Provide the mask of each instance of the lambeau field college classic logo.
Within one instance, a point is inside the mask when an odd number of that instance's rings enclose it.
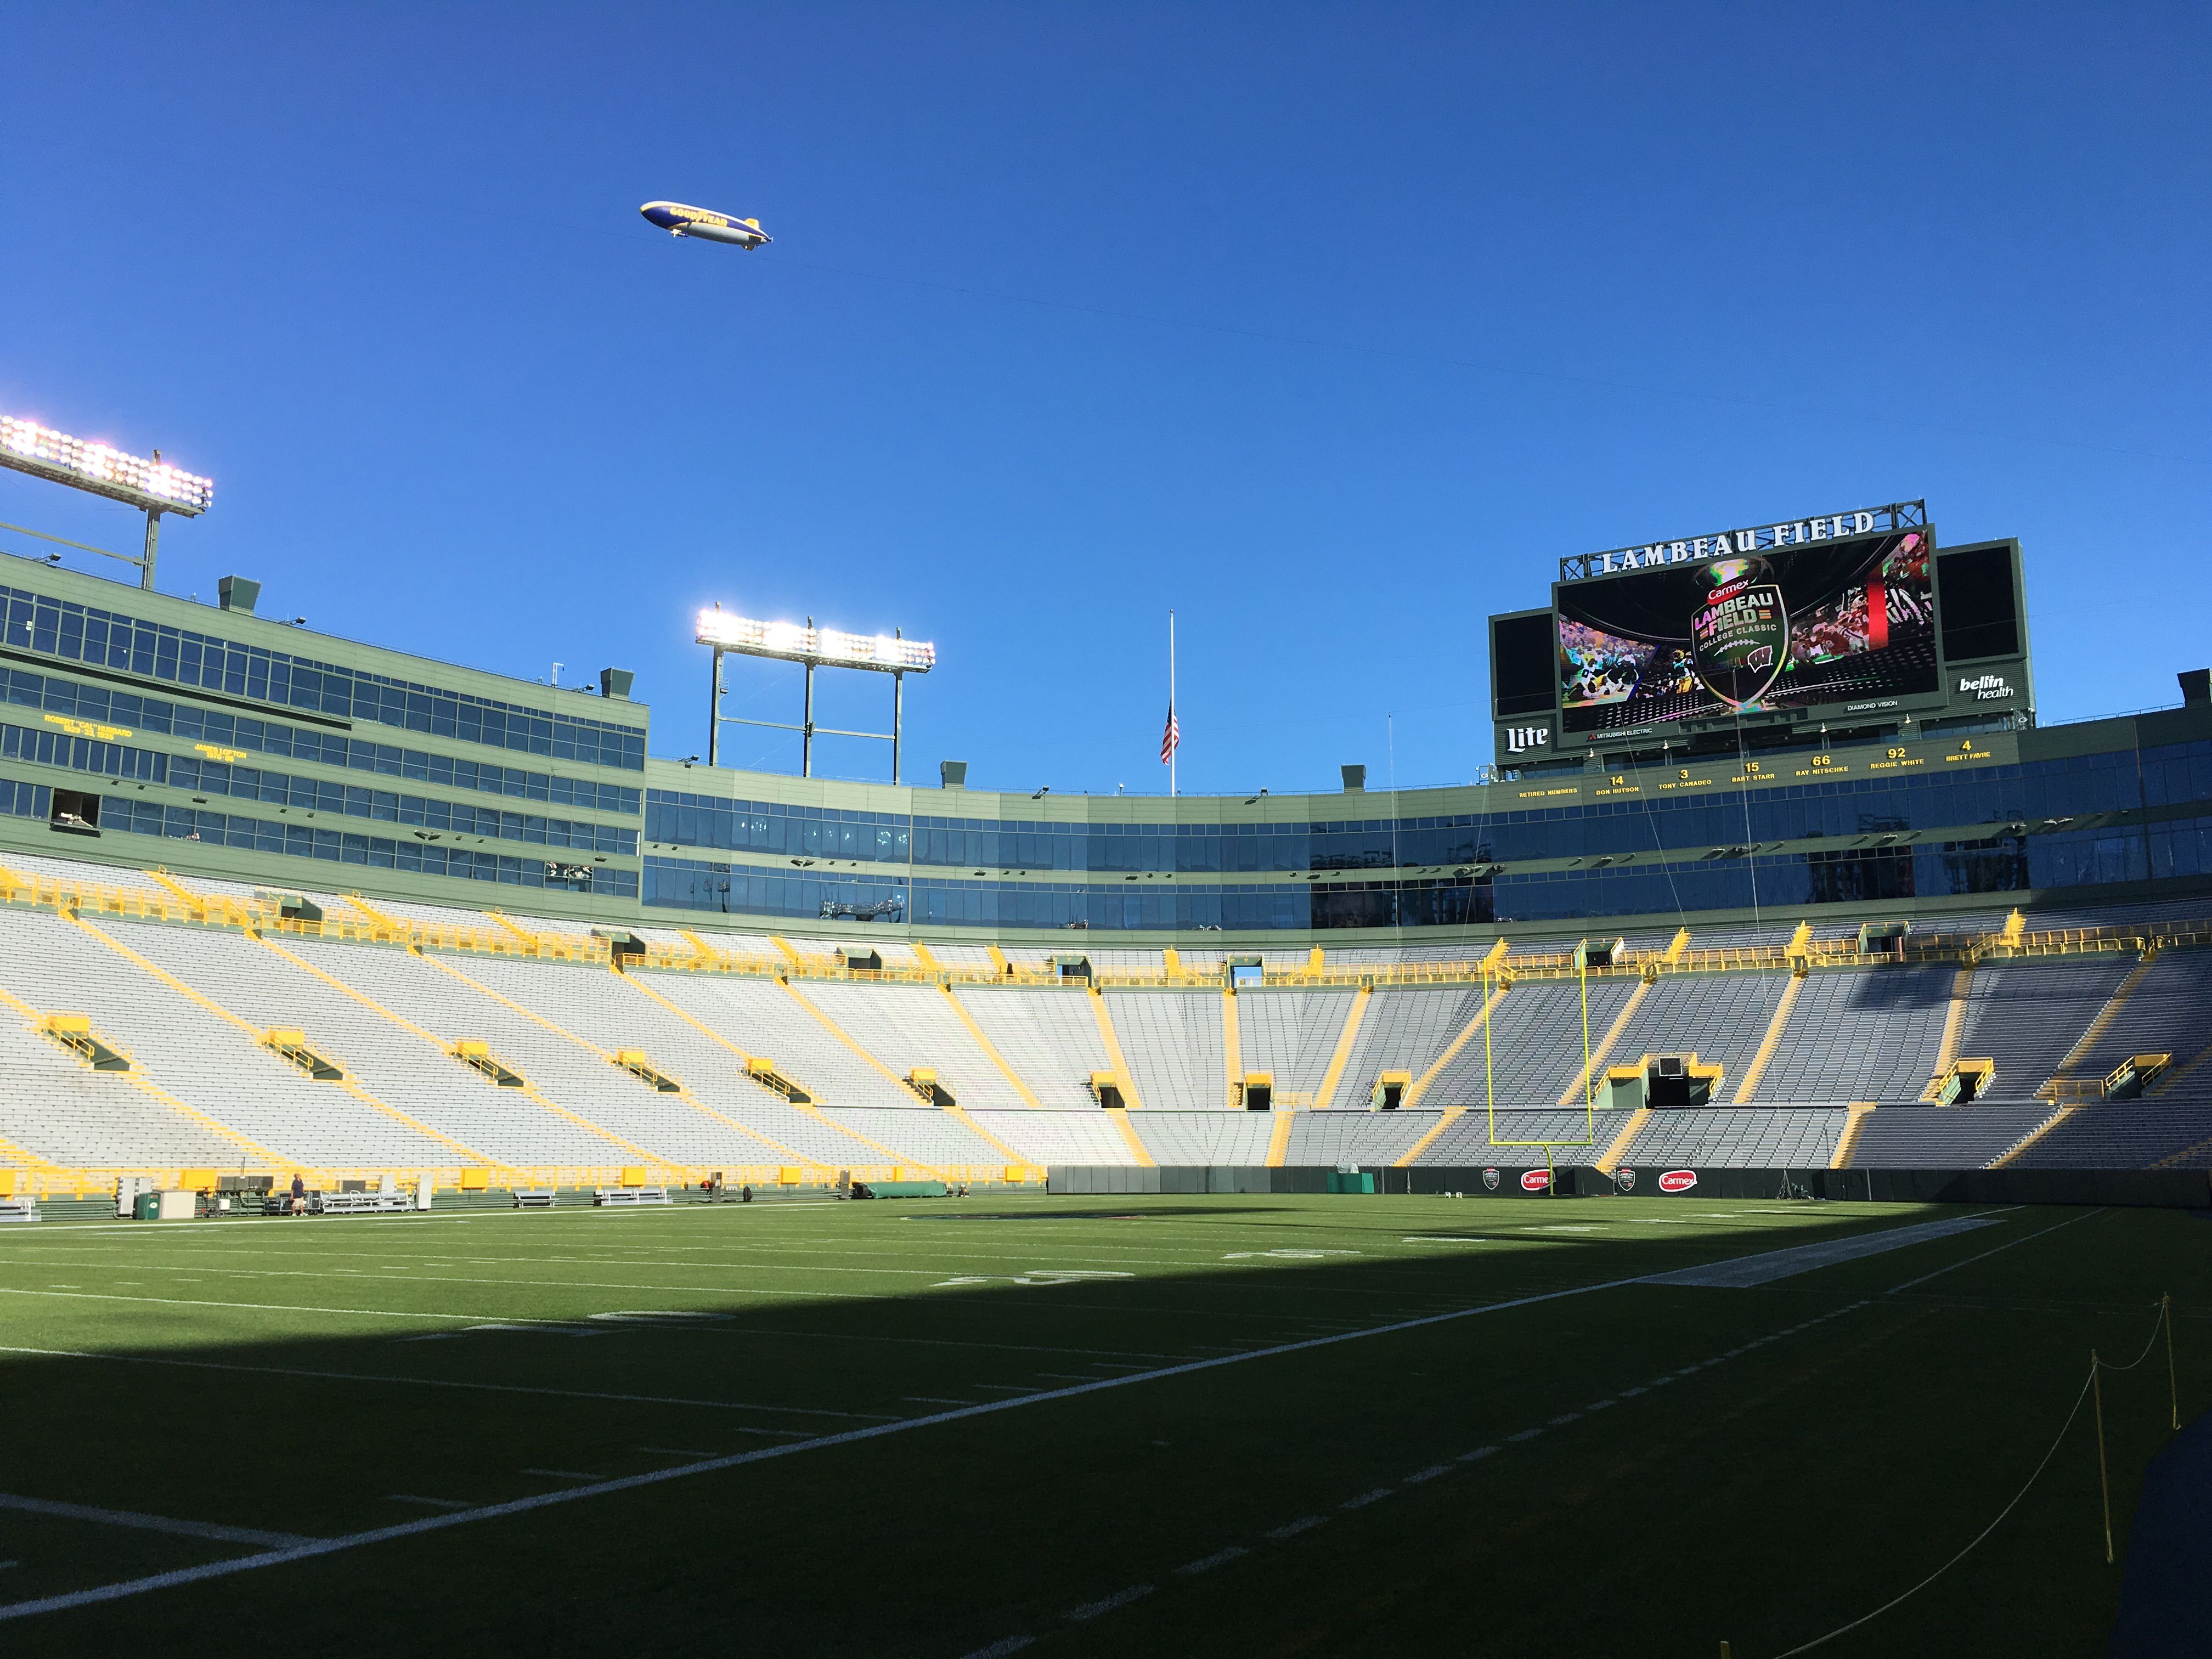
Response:
[[[1486,1188],[1492,1191],[1496,1191],[1499,1186],[1500,1176],[1498,1170],[1493,1167],[1485,1169],[1482,1173],[1482,1181]]]
[[[1705,572],[1713,586],[1692,622],[1692,655],[1698,676],[1715,695],[1735,708],[1752,706],[1771,688],[1789,662],[1790,624],[1781,591],[1766,561],[1756,557],[1715,561]]]

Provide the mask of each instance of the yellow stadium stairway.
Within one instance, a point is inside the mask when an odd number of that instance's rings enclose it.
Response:
[[[941,1106],[938,1109],[1004,1155],[1010,1164],[1029,1165],[1029,1160],[975,1121],[969,1113],[957,1104]]]
[[[1119,1084],[1125,1109],[1140,1109],[1142,1103],[1135,1088],[1133,1079],[1123,1055],[1103,993],[1095,984],[1087,991],[1104,1048]],[[1144,1150],[1125,1122],[1123,1132],[1140,1152]],[[1148,1165],[1152,1161],[1147,1152],[1144,1159]]]
[[[424,959],[450,976],[558,1036],[616,1066],[628,1068],[616,1054],[603,1048],[532,1009],[476,980],[449,962],[426,955]],[[670,1092],[690,1108],[722,1126],[746,1135],[783,1158],[803,1162],[800,1153],[706,1104],[679,1085]],[[664,1164],[678,1165],[683,1161],[659,1152],[652,1152],[569,1110],[542,1098],[533,1086],[525,1085],[528,1095],[612,1140]]]
[[[2045,1089],[2067,1077],[2095,1048],[2148,971],[2154,957],[2148,952],[2130,971],[2042,1085]]]
[[[167,1110],[173,1112],[230,1142],[247,1157],[258,1160],[264,1169],[296,1162],[282,1157],[240,1132],[161,1089],[133,1061],[127,1071],[108,1073],[149,1097]],[[0,1005],[15,1012],[35,1032],[41,1023],[39,1011],[6,990],[0,988]],[[58,1167],[34,1154],[23,1152],[47,1167]]]
[[[1440,1113],[1437,1122],[1421,1136],[1393,1164],[1392,1167],[1405,1168],[1412,1166],[1417,1158],[1425,1152],[1451,1125],[1466,1114],[1467,1108],[1451,1107]]]
[[[1315,1097],[1314,1110],[1328,1109],[1332,1105],[1351,1055],[1358,1030],[1371,998],[1371,986],[1364,984],[1356,991],[1329,1063]]]
[[[779,978],[775,982],[844,1048],[873,1070],[908,1094],[918,1093],[918,1086],[911,1079],[902,1078],[841,1027],[827,1012],[806,997],[787,979]]]
[[[417,1038],[441,1054],[452,1052],[450,1044],[407,1021],[373,999],[264,936],[248,934],[267,950],[296,969],[347,997]],[[347,1079],[338,1086],[453,1151],[463,1163],[493,1168],[509,1168],[503,1161],[479,1152],[453,1136],[380,1102]]]
[[[358,894],[344,895],[345,902],[368,919],[373,924],[387,927],[403,934],[409,931],[406,926],[393,917],[373,908]]]
[[[19,1164],[27,1170],[32,1172],[59,1170],[64,1167],[4,1138],[0,1138],[0,1158]],[[0,1194],[1,1197],[13,1194]],[[0,1175],[5,1175],[7,1171],[0,1171]]]
[[[2160,1169],[2203,1169],[2212,1159],[2212,1137],[2160,1159],[2152,1167]]]
[[[1144,1144],[1129,1121],[1127,1109],[1105,1111],[1105,1115],[1115,1125],[1139,1167],[1157,1167],[1156,1160]]]
[[[1226,1090],[1224,1105],[1231,1109],[1242,1107],[1241,1088],[1243,1074],[1240,1036],[1235,987],[1224,981],[1221,994]]]
[[[817,1124],[848,1139],[878,1156],[877,1160],[888,1164],[934,1168],[908,1155],[902,1153],[823,1114],[817,1106],[785,1098],[785,1104]],[[720,1032],[659,993],[638,975],[617,973],[615,980],[645,996],[738,1058],[749,1068],[757,1057],[732,1042]],[[811,1164],[818,1161],[809,1158],[802,1161]]]
[[[1767,1030],[1729,1103],[1747,1104],[1778,1049],[1791,1012],[1805,982],[1802,973],[1793,972],[1772,1016]],[[1807,931],[1801,923],[1800,933]]]
[[[143,872],[196,910],[204,910],[204,897],[175,879],[164,869],[155,868]]]
[[[1595,1167],[1608,1176],[1613,1173],[1628,1157],[1637,1137],[1650,1122],[1654,1115],[1651,1107],[1638,1107],[1599,1160]]]
[[[1279,1109],[1274,1113],[1267,1160],[1267,1167],[1280,1168],[1285,1166],[1291,1133],[1294,1114],[1287,1109]]]
[[[68,915],[67,918],[85,933],[197,1006],[247,1034],[258,1046],[264,1042],[264,1030],[247,1021],[76,915]],[[349,1076],[333,1079],[333,1085],[359,1103],[476,1162],[492,1163],[459,1142],[377,1097]],[[245,1137],[226,1130],[232,1139],[245,1144]]]
[[[1832,1170],[1848,1169],[1865,1121],[1876,1109],[1875,1103],[1853,1103],[1844,1127],[1832,1158],[1829,1168]]]
[[[1038,1108],[1040,1103],[1030,1087],[1005,1060],[948,984],[941,984],[939,988],[973,1040],[1029,1107]]]
[[[2075,1115],[2081,1108],[2068,1107],[2057,1109],[2035,1129],[1986,1166],[1991,1169],[2007,1168],[2023,1153]]]
[[[2146,1091],[2147,1095],[2155,1097],[2172,1093],[2179,1083],[2212,1060],[2212,1044],[2209,1044],[2179,1066],[2170,1066],[2155,1079]]]
[[[1401,1102],[1401,1110],[1416,1108],[1435,1079],[1486,1024],[1510,988],[1502,977],[1474,1015],[1441,1054],[1408,1088]]]
[[[1955,974],[1944,1027],[1932,1077],[1921,1093],[1920,1100],[1928,1104],[1936,1101],[1951,1066],[1957,1060],[1974,969],[1970,963]]]
[[[1555,1103],[1562,1109],[1584,1103],[1590,1079],[1601,1074],[1613,1050],[1655,983],[1651,979],[1640,980],[1623,1007],[1593,1049],[1586,1066],[1579,1069]]]
[[[499,910],[488,908],[484,913],[494,921],[525,942],[536,943],[538,935],[526,929]]]

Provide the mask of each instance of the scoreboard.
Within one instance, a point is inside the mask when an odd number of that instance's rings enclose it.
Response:
[[[1669,752],[1692,754],[1789,745],[1795,732],[1911,738],[1990,724],[1992,714],[2032,716],[2033,703],[2019,544],[2008,539],[1939,550],[1923,503],[1912,501],[1563,559],[1549,607],[1490,617],[1492,695],[1499,766]]]

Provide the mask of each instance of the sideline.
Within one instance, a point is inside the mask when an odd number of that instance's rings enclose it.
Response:
[[[1644,1282],[1656,1285],[1738,1289],[1756,1286],[1828,1266],[2003,1224],[1986,1216],[1940,1220],[1869,1231],[1692,1268],[1675,1270],[1651,1276]]]
[[[2100,1206],[2009,1241],[2006,1243],[1892,1287],[1887,1293],[1893,1295],[1982,1260],[2066,1226],[2108,1212],[2111,1206]]]

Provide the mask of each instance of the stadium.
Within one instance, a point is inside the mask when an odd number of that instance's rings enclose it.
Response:
[[[2212,1135],[2212,690],[2184,666],[2176,707],[2068,724],[2037,721],[2019,544],[1943,538],[1917,501],[1564,559],[1550,605],[1491,619],[1495,763],[1472,785],[1291,796],[1036,796],[968,789],[959,761],[922,787],[738,771],[688,758],[622,666],[558,690],[263,618],[242,575],[210,606],[153,590],[117,583],[19,556],[0,561],[6,706],[0,736],[0,1245],[14,1438],[0,1510],[10,1650],[82,1652],[161,1630],[245,1633],[284,1607],[368,1651],[426,1643],[963,1656],[1142,1651],[1781,1651],[2087,1650],[2112,1624],[2137,1489],[2197,1395]],[[843,637],[701,619],[702,643],[828,667],[860,665]],[[15,423],[13,452],[67,476],[61,435]],[[1966,1545],[1965,1563],[1887,1620],[1857,1622]]]

